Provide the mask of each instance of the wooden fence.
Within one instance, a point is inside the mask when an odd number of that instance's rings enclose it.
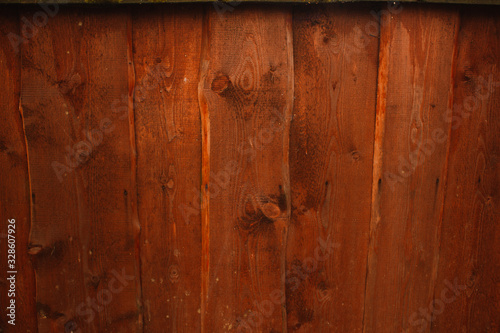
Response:
[[[3,311],[15,300],[15,327],[8,308],[0,317],[1,332],[498,332],[500,328],[499,264],[500,206],[500,28],[500,7],[379,3],[316,5],[217,4],[105,6],[0,6],[0,133],[1,299]],[[9,225],[15,225],[16,254],[14,268],[7,263]],[[15,298],[8,294],[15,276]]]

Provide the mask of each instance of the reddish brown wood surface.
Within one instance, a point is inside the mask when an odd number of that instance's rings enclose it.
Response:
[[[135,81],[135,112],[138,161],[137,175],[138,179],[139,214],[142,229],[140,245],[141,249],[142,287],[144,307],[144,330],[154,332],[190,332],[199,331],[201,326],[200,304],[201,280],[201,214],[199,204],[201,174],[201,128],[197,94],[198,88],[203,11],[198,7],[155,8],[150,7],[133,14],[133,28]]]
[[[362,325],[371,196],[372,169],[378,52],[377,36],[371,36],[365,32],[365,28],[373,19],[369,12],[370,8],[352,6],[337,8],[326,7],[322,10],[311,8],[307,11],[295,10],[294,17],[295,100],[291,135],[290,158],[292,198],[292,219],[288,243],[287,262],[287,291],[286,304],[288,319],[288,331],[310,332],[315,331],[322,332],[335,331],[352,332],[361,331]]]
[[[0,332],[498,332],[500,324],[499,261],[499,130],[500,84],[498,8],[433,5],[350,4],[299,6],[230,4],[93,7],[60,7],[43,21],[44,7],[0,7],[0,169],[0,302],[4,310],[8,301],[6,238],[8,219],[16,218],[17,259],[17,326],[8,325],[5,310],[0,317]]]
[[[476,9],[462,15],[456,49],[456,57],[453,69],[453,107],[447,114],[445,119],[451,126],[447,184],[444,203],[439,256],[439,264],[433,298],[443,300],[444,308],[432,324],[431,332],[465,331],[470,332],[498,332],[500,328],[499,286],[500,258],[499,244],[500,238],[500,213],[499,209],[500,197],[499,189],[500,183],[499,162],[500,150],[500,47],[499,43],[500,25],[498,19],[499,11],[484,12]]]
[[[19,17],[17,11],[7,10],[0,18],[0,74],[0,83],[3,89],[0,95],[0,103],[2,110],[0,114],[0,212],[1,223],[0,234],[0,246],[2,257],[0,264],[1,301],[3,314],[0,318],[0,327],[7,332],[37,332],[37,319],[35,315],[35,282],[33,270],[27,251],[30,225],[30,192],[29,171],[26,150],[26,143],[22,115],[19,109],[19,96],[21,83],[20,70],[21,66],[20,55],[11,47],[8,35],[19,31]],[[6,323],[12,318],[6,316],[6,307],[10,305],[10,300],[11,282],[6,278],[11,278],[12,274],[8,274],[7,271],[17,271],[15,293],[17,319],[15,320],[16,326],[12,326]],[[11,240],[15,239],[15,252],[14,257],[7,257],[9,233]],[[14,260],[14,268],[8,265],[7,259]],[[8,221],[16,220],[13,224]]]
[[[372,208],[365,302],[364,331],[369,332],[414,330],[415,314],[419,308],[429,304],[432,299],[438,261],[441,217],[446,177],[448,144],[441,138],[449,132],[450,127],[443,118],[451,99],[451,75],[455,41],[458,28],[458,13],[454,10],[435,7],[428,8],[411,7],[390,18],[386,25],[381,27],[377,104],[377,113],[373,177]]]
[[[293,101],[293,77],[291,15],[289,11],[276,7],[263,8],[247,7],[221,17],[213,9],[207,13],[203,47],[202,74],[200,85],[200,105],[204,130],[203,193],[203,205],[202,312],[203,332],[242,331],[252,330],[274,332],[286,330],[286,314],[282,306],[285,290],[281,276],[284,274],[286,242],[290,211],[290,187],[288,157],[289,127]]]
[[[137,254],[137,232],[139,227],[136,198],[133,114],[128,101],[133,88],[129,73],[130,54],[129,21],[128,13],[120,10],[80,10],[70,9],[58,14],[22,48],[22,70],[21,103],[27,140],[30,168],[32,220],[29,250],[35,267],[37,282],[37,311],[39,332],[57,332],[80,329],[89,332],[135,331],[141,327],[140,296],[140,278]],[[58,171],[64,164],[66,172]]]

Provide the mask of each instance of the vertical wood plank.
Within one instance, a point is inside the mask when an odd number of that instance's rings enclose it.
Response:
[[[498,332],[500,328],[499,288],[500,258],[499,246],[500,242],[500,195],[499,191],[500,183],[499,163],[500,149],[500,46],[497,39],[500,33],[499,8],[472,8],[462,11],[460,29],[457,45],[457,59],[454,67],[453,96],[453,106],[445,117],[451,124],[448,178],[442,225],[439,262],[434,298],[437,302],[432,318],[432,332]],[[427,314],[430,307],[426,304]],[[423,318],[419,318],[421,327]]]
[[[0,332],[37,332],[37,325],[35,313],[35,282],[34,273],[27,250],[30,225],[30,188],[27,151],[22,118],[19,109],[19,99],[21,76],[20,55],[11,44],[10,39],[21,34],[19,23],[18,8],[2,8],[0,19],[0,83],[2,90],[0,97],[0,188],[0,247],[2,255],[0,262],[1,277],[0,284],[2,311],[0,322]],[[8,223],[10,219],[15,219],[15,229],[11,228],[11,239],[15,239],[15,250],[14,267],[9,267],[7,262],[8,256]],[[6,271],[17,271],[15,282],[15,298],[7,297],[10,290],[10,282],[6,279],[11,276]],[[6,315],[11,311],[6,309],[10,304],[11,299],[15,299],[15,326],[6,323],[12,319]]]
[[[140,279],[136,246],[138,231],[136,196],[133,115],[130,111],[130,99],[134,84],[129,73],[131,39],[128,29],[130,24],[128,12],[118,9],[104,9],[61,8],[59,13],[24,46],[22,52],[22,81],[21,100],[29,154],[32,203],[32,226],[30,238],[30,250],[36,271],[39,330],[45,332],[77,331],[94,332],[132,332],[141,330],[140,301]],[[34,13],[25,11],[24,15],[31,17]]]
[[[142,286],[144,305],[144,331],[149,332],[201,332],[201,213],[199,203],[201,176],[201,126],[197,94],[198,90],[203,14],[202,7],[170,6],[140,8],[133,16],[134,32],[134,58],[136,77],[135,106],[138,158],[138,180],[139,214],[141,221],[141,256]]]
[[[291,134],[290,158],[292,201],[292,215],[287,254],[287,310],[289,331],[309,332],[318,331],[361,332],[362,324],[370,213],[378,48],[377,36],[370,36],[366,31],[369,24],[378,24],[369,13],[373,6],[318,6],[305,11],[301,8],[295,11],[293,26],[294,36],[295,100]]]
[[[235,331],[277,332],[286,331],[286,314],[283,307],[284,289],[285,244],[290,212],[288,149],[288,138],[293,95],[293,67],[290,11],[283,7],[239,6],[236,11],[222,15],[211,9],[206,17],[201,79],[199,88],[202,119],[204,155],[202,177],[203,196],[202,322],[204,332]]]
[[[446,175],[448,145],[445,138],[450,127],[442,117],[449,105],[452,62],[458,25],[458,16],[455,8],[405,5],[401,13],[390,18],[388,24],[381,28],[375,143],[372,200],[372,213],[365,302],[364,332],[388,331],[392,332],[413,331],[416,310],[432,301],[439,251],[440,227]]]

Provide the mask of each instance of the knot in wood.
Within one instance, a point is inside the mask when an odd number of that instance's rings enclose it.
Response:
[[[229,86],[231,83],[229,77],[226,75],[218,75],[212,82],[211,86],[211,90],[218,94],[222,94]]]
[[[273,220],[277,218],[281,215],[281,211],[279,207],[276,204],[269,202],[262,205],[261,208],[262,213],[268,218]]]

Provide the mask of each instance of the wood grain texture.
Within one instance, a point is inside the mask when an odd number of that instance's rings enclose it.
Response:
[[[17,327],[8,326],[4,313],[0,318],[0,332],[396,332],[498,332],[500,328],[499,149],[500,134],[499,10],[495,8],[412,4],[349,4],[305,6],[233,4],[53,7],[45,22],[43,6],[0,6],[0,126],[0,300],[3,307],[7,297],[5,232],[8,218],[17,218]],[[10,31],[24,38],[17,46]]]
[[[310,7],[307,11],[298,8],[294,14],[295,103],[291,132],[290,157],[292,204],[292,217],[287,250],[287,289],[286,300],[288,323],[288,331],[309,332],[361,332],[362,326],[371,199],[372,169],[378,52],[377,36],[370,36],[365,28],[372,24],[377,25],[370,13],[374,6],[344,6],[336,7]]]
[[[201,212],[199,204],[201,180],[201,126],[197,94],[198,90],[203,12],[201,7],[169,7],[146,7],[134,13],[133,20],[134,59],[136,78],[135,101],[136,136],[138,153],[138,180],[139,214],[141,222],[141,265],[144,308],[144,331],[149,332],[199,332],[201,328]]]
[[[452,112],[447,112],[446,119],[451,124],[448,181],[445,198],[439,257],[439,265],[433,299],[441,300],[444,305],[443,311],[437,305],[434,313],[431,332],[450,332],[454,331],[481,332],[498,332],[500,328],[500,291],[499,287],[500,261],[500,192],[500,170],[499,166],[500,146],[500,48],[498,37],[500,33],[499,9],[478,8],[461,12],[460,32],[457,43],[457,55],[453,78],[453,105]]]
[[[240,6],[237,11],[221,16],[211,9],[206,16],[202,66],[202,76],[199,89],[203,128],[203,207],[202,316],[203,332],[239,331],[270,332],[286,331],[286,314],[284,310],[284,275],[286,239],[290,212],[288,144],[289,125],[293,101],[293,70],[291,28],[291,12],[285,8],[270,7]]]
[[[86,332],[130,332],[141,330],[140,301],[140,280],[137,251],[138,221],[137,214],[133,128],[133,115],[130,111],[130,97],[133,90],[133,80],[129,81],[130,36],[128,30],[129,14],[122,10],[84,10],[73,8],[64,8],[22,48],[22,81],[21,100],[29,154],[32,204],[32,221],[29,250],[36,270],[38,323],[40,332],[54,332],[82,330]],[[22,15],[33,16],[33,12],[25,11]]]
[[[414,313],[432,300],[439,252],[440,227],[447,163],[447,142],[442,139],[451,127],[442,118],[451,100],[450,87],[453,54],[458,24],[457,11],[434,7],[406,6],[399,15],[391,17],[387,25],[381,27],[377,117],[373,179],[373,199],[365,303],[364,332],[388,331],[392,332],[415,331]]]
[[[22,116],[19,110],[19,98],[21,79],[21,66],[20,55],[11,45],[9,37],[20,34],[19,16],[17,8],[3,9],[0,18],[0,82],[2,89],[0,96],[0,197],[0,247],[2,255],[0,263],[1,276],[0,283],[0,298],[2,306],[2,314],[0,318],[0,332],[37,332],[37,323],[35,313],[35,280],[34,273],[27,250],[30,225],[30,189],[28,161]],[[15,326],[6,323],[10,318],[6,316],[6,310],[11,298],[7,296],[10,288],[7,271],[17,271],[16,278],[16,315]],[[15,233],[10,235],[15,237],[15,269],[7,266],[8,243],[8,219],[15,219]]]

